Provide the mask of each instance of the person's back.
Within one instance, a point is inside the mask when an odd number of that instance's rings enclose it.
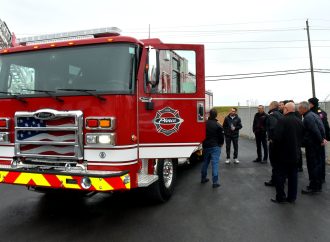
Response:
[[[219,163],[221,152],[221,147],[224,142],[224,137],[223,130],[222,126],[218,123],[217,116],[217,110],[213,108],[210,111],[210,115],[206,123],[206,137],[203,143],[203,155],[204,155],[202,168],[201,171],[201,183],[204,184],[210,180],[207,177],[207,172],[210,162],[212,162],[212,174],[213,188],[216,188],[220,186],[219,181],[219,176],[218,171],[219,167]]]
[[[217,119],[208,119],[206,123],[206,137],[203,143],[203,148],[210,148],[218,146],[221,144],[221,146],[224,142],[223,130],[222,126],[218,123]]]
[[[275,141],[277,145],[279,150],[281,151],[279,155],[280,155],[279,160],[280,163],[291,163],[296,162],[299,158],[299,149],[301,148],[302,144],[304,129],[303,122],[297,117],[295,113],[292,112],[287,114],[282,118],[278,122],[277,130],[275,134]]]

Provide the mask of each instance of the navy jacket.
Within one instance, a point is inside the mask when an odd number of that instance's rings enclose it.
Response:
[[[321,119],[318,115],[311,111],[308,111],[308,112],[304,114],[303,125],[304,123],[305,131],[304,139],[303,143],[305,147],[306,146],[315,145],[320,146],[324,138],[325,140],[325,137],[326,139],[324,126]]]

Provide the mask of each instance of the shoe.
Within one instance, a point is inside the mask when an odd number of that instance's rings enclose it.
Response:
[[[271,187],[275,187],[275,185],[273,181],[271,180],[267,182],[264,182],[264,185],[267,186]]]
[[[216,188],[220,187],[220,184],[216,183],[212,185],[212,188]]]
[[[303,168],[298,168],[298,172],[303,172]]]
[[[291,204],[295,204],[295,201],[297,200],[293,199],[288,199],[287,197],[286,201]]]
[[[210,179],[206,178],[201,180],[201,184],[205,184],[206,183],[210,181],[208,180]]]
[[[230,164],[230,159],[227,159],[225,162],[225,164]]]
[[[312,189],[309,187],[305,188],[307,189],[302,189],[301,192],[302,194],[309,195],[313,195],[317,193],[319,193],[323,190],[319,189]]]
[[[239,164],[240,163],[238,159],[234,159],[234,162],[235,164]]]
[[[267,164],[267,160],[264,160],[259,163],[263,164]]]
[[[262,162],[261,161],[260,159],[256,159],[254,160],[253,161],[253,162],[258,163]]]
[[[286,200],[279,200],[275,199],[271,199],[270,198],[271,202],[279,204],[285,204],[289,202]]]

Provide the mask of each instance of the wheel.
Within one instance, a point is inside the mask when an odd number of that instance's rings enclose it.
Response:
[[[177,172],[177,160],[171,159],[159,159],[157,165],[157,171],[158,177],[159,175],[158,181],[151,185],[148,189],[149,197],[153,200],[157,202],[164,202],[170,199],[174,191],[174,187],[176,182]]]

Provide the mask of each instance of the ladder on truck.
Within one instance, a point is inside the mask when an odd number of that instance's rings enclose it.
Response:
[[[10,31],[5,22],[0,19],[0,49],[2,49],[10,47],[12,44],[12,36]]]

